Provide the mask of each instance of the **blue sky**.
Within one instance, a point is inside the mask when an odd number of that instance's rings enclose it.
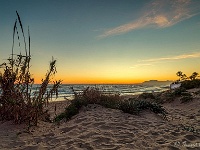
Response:
[[[33,0],[20,0],[16,1],[10,0],[0,0],[0,59],[3,63],[11,52],[12,44],[12,38],[14,22],[17,17],[15,11],[19,12],[26,35],[29,25],[31,37],[31,49],[32,55],[31,66],[32,72],[38,83],[45,74],[52,56],[57,60],[57,67],[58,73],[56,77],[63,80],[64,83],[136,83],[151,79],[166,80],[176,80],[176,71],[182,71],[189,75],[195,71],[200,73],[200,1],[196,0],[123,0]],[[15,53],[24,52],[24,48],[15,44]],[[21,37],[20,42],[24,43]]]

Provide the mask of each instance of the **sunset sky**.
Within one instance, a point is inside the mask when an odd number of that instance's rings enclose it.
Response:
[[[138,83],[147,80],[177,80],[176,72],[181,71],[190,76],[194,71],[200,73],[200,0],[0,0],[0,63],[3,63],[11,55],[13,29],[14,23],[17,16],[15,12],[17,10],[20,15],[26,35],[29,25],[31,37],[31,51],[32,55],[31,66],[31,72],[35,78],[36,83],[39,83],[46,73],[49,63],[53,56],[57,61],[57,70],[56,79],[61,79],[65,83],[73,84],[80,83]],[[24,53],[24,48],[17,45],[17,37],[15,37],[16,41],[15,48],[15,53]],[[23,37],[20,38],[21,45],[23,45]]]

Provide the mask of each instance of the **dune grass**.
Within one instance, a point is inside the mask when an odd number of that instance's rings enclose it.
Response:
[[[71,104],[67,107],[66,108],[64,112],[55,117],[55,121],[57,122],[63,119],[68,120],[75,115],[78,114],[82,106],[86,106],[89,104],[96,104],[109,108],[121,110],[126,113],[134,114],[137,115],[143,110],[144,110],[148,109],[157,114],[161,114],[165,119],[167,113],[165,109],[159,104],[154,102],[150,102],[143,100],[138,100],[134,99],[124,100],[121,98],[119,94],[103,94],[102,92],[95,88],[90,88],[88,87],[80,93],[78,93],[74,92],[75,97],[71,102]]]
[[[0,96],[0,120],[12,120],[16,123],[19,124],[24,122],[28,124],[29,126],[33,125],[37,125],[38,119],[43,118],[47,118],[43,116],[48,116],[47,112],[43,110],[44,105],[48,104],[48,100],[52,97],[53,94],[58,94],[58,88],[61,83],[61,80],[55,81],[53,87],[48,92],[47,87],[50,82],[50,77],[56,73],[56,60],[52,59],[49,66],[49,70],[48,70],[44,80],[43,80],[38,92],[34,94],[31,90],[32,86],[34,83],[34,79],[30,71],[30,62],[31,58],[30,43],[30,34],[28,29],[28,51],[27,48],[26,40],[23,28],[21,18],[16,10],[17,18],[14,24],[13,33],[13,44],[12,48],[11,57],[7,60],[9,61],[2,64],[0,66],[3,70],[3,73],[0,73],[0,86],[2,93]],[[19,46],[21,45],[20,41],[18,28],[17,27],[19,23],[23,37],[24,47],[25,54],[14,54],[15,35],[17,34],[18,38]]]

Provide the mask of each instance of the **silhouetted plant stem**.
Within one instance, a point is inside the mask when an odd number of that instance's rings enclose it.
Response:
[[[55,67],[56,60],[52,60],[50,64],[50,69],[47,73],[46,77],[42,84],[40,88],[39,93],[35,93],[32,97],[31,94],[31,88],[34,83],[34,78],[31,77],[30,70],[31,51],[30,50],[30,32],[28,27],[28,34],[29,38],[28,39],[29,43],[28,54],[27,53],[26,43],[22,23],[20,17],[17,11],[16,11],[18,19],[16,19],[13,30],[13,43],[12,47],[11,58],[8,59],[9,63],[3,63],[0,67],[4,67],[4,71],[2,75],[0,72],[0,88],[2,89],[2,93],[0,96],[0,120],[14,120],[15,123],[19,123],[26,122],[30,128],[33,122],[33,125],[37,125],[38,119],[42,117],[46,113],[43,109],[43,106],[53,94],[58,94],[57,89],[61,83],[61,81],[55,82],[53,88],[49,91],[47,91],[47,87],[50,81],[50,76],[56,73],[56,65]],[[21,54],[21,53],[14,58],[15,31],[16,32],[19,40],[19,35],[17,29],[17,21],[19,21],[24,40],[25,48],[25,56]],[[43,94],[47,93],[46,98]],[[19,45],[20,47],[20,42]]]

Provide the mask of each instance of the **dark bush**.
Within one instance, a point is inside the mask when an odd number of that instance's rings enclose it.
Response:
[[[62,112],[62,113],[55,117],[54,120],[56,122],[58,122],[65,118],[68,118],[65,116],[67,116],[66,112]]]
[[[183,92],[186,92],[186,89],[184,87],[180,87],[178,88],[173,91],[172,90],[172,95],[177,96],[181,96]]]
[[[83,106],[85,106],[90,103],[89,102],[87,99],[81,98],[83,99],[80,98],[78,99],[76,99],[72,100],[70,105],[72,105],[78,109],[79,109]]]
[[[89,88],[89,87],[79,93],[74,92],[75,96],[74,100],[72,100],[70,105],[66,108],[64,113],[62,113],[55,118],[55,121],[59,121],[65,118],[67,120],[71,119],[70,118],[78,113],[82,106],[86,106],[89,104],[98,104],[103,106],[109,108],[117,109],[119,106],[119,102],[120,96],[118,95],[103,95],[98,89],[94,88]]]
[[[84,92],[79,93],[75,93],[75,99],[71,101],[71,104],[66,108],[65,112],[59,115],[55,118],[55,121],[59,121],[65,118],[67,120],[69,120],[72,116],[77,114],[82,106],[86,106],[89,104],[98,104],[108,108],[117,109],[119,109],[123,111],[124,112],[132,114],[138,114],[143,110],[148,109],[157,114],[160,114],[164,116],[165,118],[166,114],[166,110],[160,105],[154,102],[150,102],[142,100],[137,100],[133,98],[131,98],[128,100],[122,100],[118,94],[111,95],[107,95],[103,94],[97,89],[92,88],[88,88],[83,91]]]
[[[151,99],[155,99],[155,95],[154,97],[153,93],[143,93],[141,94],[140,94],[138,98],[141,99],[149,99],[147,98]]]
[[[112,94],[114,95],[111,94],[109,95],[101,95],[101,99],[98,104],[108,108],[117,109],[119,109],[119,107],[121,99],[119,95],[117,94]]]
[[[130,99],[130,100],[123,103],[121,103],[120,109],[124,112],[132,114],[139,114],[139,111],[140,113],[143,109],[144,110],[148,109],[157,114],[160,114],[164,116],[162,117],[166,117],[167,112],[166,111],[163,107],[164,106],[158,105],[160,104],[150,102],[148,101],[142,100],[138,100]]]
[[[183,92],[182,91],[181,96],[188,96],[192,97],[192,95],[188,92]]]
[[[77,114],[78,114],[81,107],[86,105],[88,104],[87,101],[80,99],[75,99],[71,101],[71,104],[67,107],[66,107],[64,112],[55,117],[54,121],[58,122],[59,121],[60,121],[65,118],[67,120],[71,119],[71,117],[72,117]]]
[[[186,80],[182,82],[181,83],[181,87],[186,89],[199,88],[200,86],[200,79],[195,79],[193,80]]]
[[[190,95],[181,97],[180,101],[182,102],[180,103],[185,103],[189,102],[193,100],[192,96],[188,96]]]
[[[121,102],[120,107],[119,109],[126,113],[133,114],[138,114],[139,113],[139,109],[138,111],[137,107],[135,107],[135,100],[130,100],[132,99],[128,100],[127,100],[123,102]]]

